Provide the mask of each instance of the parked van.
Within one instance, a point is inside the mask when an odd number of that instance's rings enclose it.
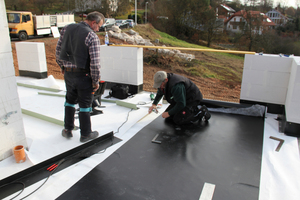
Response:
[[[106,31],[112,28],[112,26],[114,26],[116,22],[117,21],[113,18],[105,18],[105,22],[103,24],[100,28],[99,30],[102,31]]]

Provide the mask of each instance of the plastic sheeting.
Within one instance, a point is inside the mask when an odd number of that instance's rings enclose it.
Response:
[[[250,116],[263,117],[266,109],[266,107],[261,105],[260,105],[257,104],[250,107],[242,108],[208,108],[209,111],[216,112],[228,113],[232,114],[236,114]]]

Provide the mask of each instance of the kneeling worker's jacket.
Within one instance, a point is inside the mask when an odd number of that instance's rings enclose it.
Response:
[[[162,92],[159,88],[156,97],[153,103],[153,104],[157,105],[157,104],[162,97],[164,95],[168,103],[175,105],[172,109],[168,111],[169,115],[173,115],[177,113],[181,110],[187,105],[190,105],[196,103],[194,102],[200,103],[201,99],[203,98],[201,93],[197,86],[190,80],[187,78],[176,74],[170,73],[167,75],[168,81],[163,91]]]

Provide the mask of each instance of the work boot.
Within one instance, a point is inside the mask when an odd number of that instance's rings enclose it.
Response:
[[[199,120],[199,122],[203,121],[208,122],[208,121],[211,117],[211,115],[208,110],[206,106],[204,105],[202,106],[201,107],[198,111],[194,117]],[[198,106],[199,108],[200,106],[200,105]]]
[[[72,137],[73,137],[72,131],[71,130],[63,129],[62,132],[62,136],[68,139]]]
[[[96,138],[100,135],[99,134],[97,131],[94,131],[89,134],[90,135],[85,136],[81,136],[80,141],[80,142],[84,142],[83,143]]]
[[[200,122],[201,122],[203,117],[205,113],[205,107],[203,106],[200,107],[200,106],[201,105],[197,106],[201,108],[198,108],[198,110],[196,114],[194,115],[194,119],[195,119]]]
[[[204,116],[204,121],[207,122],[211,117],[211,115],[208,110],[206,106],[204,105],[201,107],[203,108]]]

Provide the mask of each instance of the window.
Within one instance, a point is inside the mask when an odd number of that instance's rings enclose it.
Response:
[[[16,13],[8,13],[7,15],[8,23],[20,23],[20,14]]]
[[[31,21],[29,13],[28,15],[25,15],[26,19],[26,21]]]

